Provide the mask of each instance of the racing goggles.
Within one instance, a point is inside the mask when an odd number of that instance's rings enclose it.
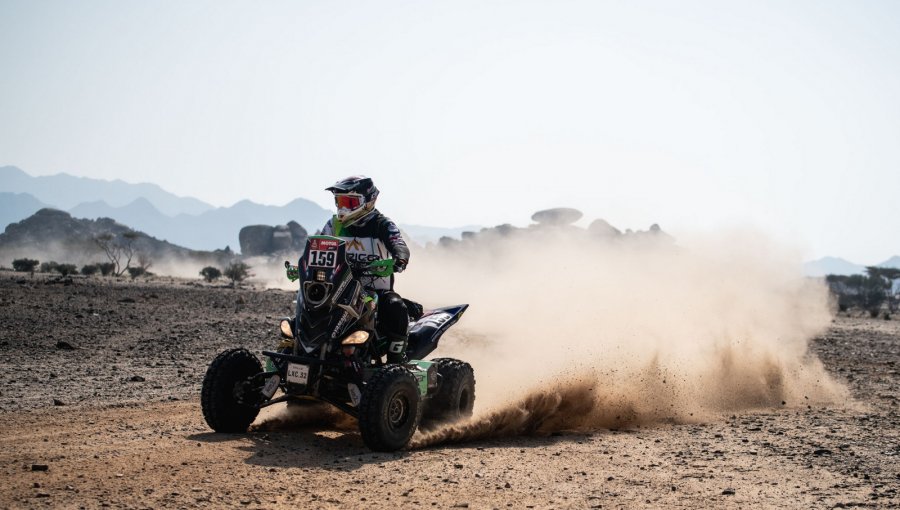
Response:
[[[363,206],[365,202],[364,197],[361,195],[353,193],[348,193],[346,194],[335,194],[335,199],[336,207],[340,210],[355,210]]]

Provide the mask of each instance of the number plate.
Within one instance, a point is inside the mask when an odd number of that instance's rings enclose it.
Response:
[[[337,252],[333,251],[315,250],[310,250],[309,253],[308,265],[311,267],[316,267],[331,268],[335,267],[337,259]]]
[[[306,385],[308,381],[309,373],[309,366],[291,363],[289,363],[287,371],[287,380],[289,383]]]

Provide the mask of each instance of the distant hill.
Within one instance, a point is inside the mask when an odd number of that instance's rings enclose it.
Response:
[[[399,227],[406,237],[418,244],[423,245],[430,242],[437,242],[443,237],[461,238],[463,231],[475,232],[481,229],[481,226],[471,225],[453,228],[437,227],[433,227],[418,225],[401,224]]]
[[[854,263],[841,258],[827,256],[817,260],[804,263],[804,271],[807,276],[816,277],[825,276],[829,274],[841,275],[866,274],[866,266]],[[900,256],[894,256],[889,259],[875,266],[879,267],[889,267],[900,268]]]
[[[192,197],[180,197],[166,191],[154,184],[133,184],[118,180],[111,181],[73,176],[63,173],[51,176],[31,176],[15,166],[0,167],[0,190],[15,193],[27,193],[44,203],[60,209],[68,210],[82,203],[102,201],[113,207],[124,206],[140,198],[146,199],[157,209],[164,214],[170,216],[181,214],[199,214],[214,209],[211,205]]]
[[[816,277],[821,277],[829,274],[842,275],[862,274],[865,273],[865,266],[856,264],[841,258],[827,256],[820,259],[804,263],[804,271],[807,276]]]
[[[93,202],[78,205],[69,211],[73,216],[92,219],[101,218],[114,218],[120,222],[176,244],[202,250],[220,249],[228,246],[236,250],[239,245],[238,235],[241,228],[255,224],[275,225],[295,221],[309,230],[314,231],[321,227],[331,215],[329,211],[306,199],[296,199],[283,206],[260,205],[247,200],[239,202],[230,207],[216,208],[197,215],[182,214],[172,217],[163,214],[146,199],[138,199],[122,207],[113,207],[103,202]]]
[[[889,259],[877,265],[878,267],[882,267],[886,268],[891,267],[900,269],[900,256],[895,255]]]
[[[109,218],[94,220],[73,218],[69,213],[54,209],[44,208],[22,221],[8,225],[4,233],[0,234],[0,264],[9,265],[13,259],[22,257],[37,258],[42,261],[54,260],[63,263],[82,264],[105,261],[106,257],[94,240],[99,235],[110,234],[116,237],[133,229]],[[188,264],[195,266],[206,264],[224,265],[232,259],[234,254],[225,250],[209,251],[191,250],[168,242],[159,240],[142,232],[137,231],[138,237],[135,241],[135,247],[142,253],[147,255],[158,267]],[[192,267],[188,274],[197,273]]]
[[[26,193],[22,193],[0,192],[0,232],[7,225],[32,215],[41,209],[49,206],[31,195]]]

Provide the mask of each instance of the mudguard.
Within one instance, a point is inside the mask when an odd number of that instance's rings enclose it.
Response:
[[[468,307],[468,304],[459,305],[439,308],[427,311],[417,320],[410,323],[408,339],[407,355],[409,360],[421,360],[436,349],[440,338],[445,331],[459,320]]]

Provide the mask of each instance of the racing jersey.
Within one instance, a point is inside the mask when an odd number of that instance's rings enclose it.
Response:
[[[396,224],[376,209],[353,225],[345,226],[334,215],[318,234],[338,237],[346,241],[347,259],[352,263],[368,263],[389,258],[409,260],[410,252]],[[393,276],[374,279],[373,286],[376,290],[391,290],[393,286]]]

